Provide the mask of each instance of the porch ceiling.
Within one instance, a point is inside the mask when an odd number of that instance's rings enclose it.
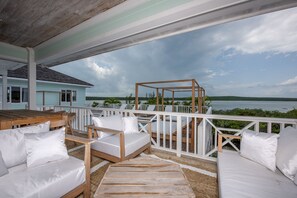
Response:
[[[52,66],[133,45],[146,41],[155,39],[231,21],[279,10],[297,6],[297,0],[271,0],[267,1],[259,0],[142,0],[91,0],[87,1],[77,0],[70,1],[62,0],[58,1],[50,0],[2,0],[0,4],[0,69],[5,64],[1,59],[24,63],[17,65],[10,64],[13,69],[19,67],[27,62],[27,52],[25,47],[32,47],[35,52],[37,64]]]
[[[114,0],[110,1],[102,0],[90,0],[86,1],[78,0],[24,0],[0,0],[0,41],[3,42],[22,47],[30,47],[32,48],[50,39],[87,20],[110,9],[111,8],[125,1],[126,0]]]

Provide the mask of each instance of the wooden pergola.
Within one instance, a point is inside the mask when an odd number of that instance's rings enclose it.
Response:
[[[174,97],[176,92],[191,92],[192,100],[192,113],[196,113],[195,107],[197,101],[198,107],[198,113],[202,113],[203,112],[203,108],[205,96],[205,91],[203,87],[201,87],[195,79],[184,79],[182,80],[172,80],[162,81],[148,82],[144,82],[136,83],[135,86],[135,109],[138,109],[139,90],[139,86],[140,86],[157,90],[156,91],[156,110],[159,111],[159,91],[163,92],[162,93],[161,111],[164,111],[164,101],[165,91],[168,91],[172,93],[172,112],[174,109]],[[191,124],[191,137],[189,137],[190,141],[190,147],[193,151],[194,147],[194,132],[195,134],[194,127],[194,119],[193,117]],[[177,85],[175,85],[180,83],[182,85],[178,86]],[[189,85],[184,85],[187,84]],[[166,139],[168,138],[167,136]]]
[[[157,90],[156,91],[156,108],[158,112],[159,110],[159,91],[161,91],[162,95],[161,94],[162,99],[161,106],[161,111],[164,111],[164,103],[165,91],[168,91],[172,93],[172,110],[174,110],[174,101],[175,93],[178,92],[191,92],[192,100],[192,113],[195,113],[195,109],[196,103],[197,101],[198,107],[198,113],[202,113],[203,112],[203,108],[205,96],[205,91],[203,87],[201,87],[195,79],[184,79],[182,80],[170,80],[164,81],[144,82],[136,83],[135,86],[135,109],[138,109],[139,93],[139,86],[140,86]],[[175,84],[179,83],[184,84],[179,86],[177,86]],[[187,82],[189,85],[183,85],[186,84]],[[169,86],[173,84],[175,86]],[[196,96],[196,92],[197,94],[197,99]]]

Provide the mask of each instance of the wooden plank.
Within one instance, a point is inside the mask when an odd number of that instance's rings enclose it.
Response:
[[[26,125],[34,124],[47,121],[52,121],[61,120],[63,119],[62,114],[63,116],[63,112],[53,112],[45,111],[47,112],[28,110],[0,110],[0,130],[5,129],[11,128],[15,126]]]
[[[110,166],[100,184],[94,196],[95,198],[100,197],[148,197],[185,197],[195,197],[194,193],[179,166],[165,161],[148,157],[140,157],[130,160],[129,160],[116,164]]]

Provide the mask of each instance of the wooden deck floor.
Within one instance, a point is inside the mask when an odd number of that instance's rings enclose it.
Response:
[[[218,190],[217,177],[209,176],[200,172],[199,172],[185,168],[182,169],[189,183],[194,192],[196,197],[201,198],[218,198]],[[177,163],[187,165],[200,170],[204,170],[216,174],[216,163],[198,159],[182,157],[180,158],[173,154],[154,149],[152,149],[152,155],[153,155],[166,160],[170,160]],[[91,197],[93,197],[105,173],[108,168],[112,163],[107,163],[109,164],[104,165],[95,171],[91,175]],[[83,148],[76,151],[71,152],[71,155],[83,159],[84,150]],[[92,164],[93,168],[103,162],[103,160],[95,157],[93,157]],[[72,145],[69,146],[72,147]],[[84,196],[79,196],[82,197]]]

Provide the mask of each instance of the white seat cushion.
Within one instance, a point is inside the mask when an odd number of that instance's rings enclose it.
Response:
[[[119,135],[112,135],[114,136],[110,136],[102,138],[92,143],[92,149],[120,158],[120,144]],[[146,133],[142,132],[140,133],[132,133],[126,134],[124,135],[125,139],[125,156],[127,156],[139,149],[150,142],[150,135]]]
[[[219,152],[218,157],[218,171],[219,193],[221,198],[226,198],[233,197],[240,198],[245,197],[262,198],[266,197],[273,198],[278,198],[282,197],[291,198],[297,198],[297,186],[291,180],[286,177],[278,170],[273,172],[261,165],[257,163],[242,157],[237,152],[233,151],[223,150],[223,152]]]
[[[40,197],[45,198],[60,197],[72,190],[76,187],[85,182],[85,170],[84,161],[78,159],[71,156],[69,159],[49,163],[41,166],[29,168],[23,168],[26,166],[20,165],[22,167],[17,170],[14,166],[14,171],[9,171],[10,173],[0,178],[0,187],[1,197],[13,197],[17,198]]]

